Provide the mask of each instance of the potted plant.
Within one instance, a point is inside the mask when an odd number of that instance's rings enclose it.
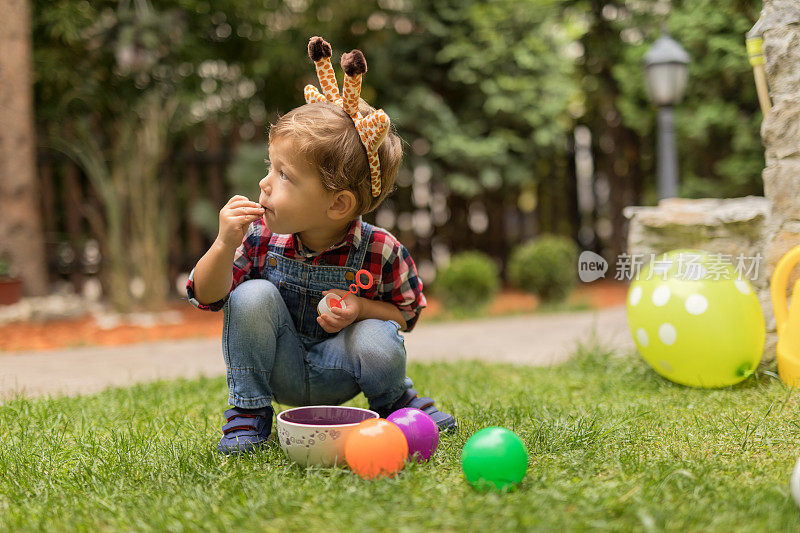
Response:
[[[22,296],[22,279],[15,275],[15,272],[10,262],[6,258],[0,257],[0,305],[9,305],[18,302]]]

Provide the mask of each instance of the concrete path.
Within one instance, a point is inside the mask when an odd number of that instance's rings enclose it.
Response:
[[[634,347],[628,331],[624,305],[595,311],[519,316],[443,323],[421,324],[404,336],[409,362],[453,361],[463,359],[481,359],[489,361],[544,366],[562,362],[574,354],[579,343],[631,351]],[[148,343],[116,347],[95,347],[33,352],[0,352],[0,397],[6,398],[19,394],[34,396],[54,394],[82,394],[159,379],[223,375],[225,371],[219,338]]]

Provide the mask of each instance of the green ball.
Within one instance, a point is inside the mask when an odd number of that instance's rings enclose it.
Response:
[[[480,490],[495,490],[504,491],[512,489],[524,478],[528,464],[528,457],[526,449],[522,441],[514,432],[502,427],[488,427],[473,434],[466,443],[462,451],[461,458],[462,468],[469,483],[474,487]]]
[[[640,271],[628,290],[627,317],[630,330],[639,352],[656,372],[676,383],[696,387],[723,387],[742,381],[754,372],[762,356],[765,337],[765,323],[758,299],[743,270],[738,273],[733,265],[722,258],[699,250],[675,250],[657,258]]]

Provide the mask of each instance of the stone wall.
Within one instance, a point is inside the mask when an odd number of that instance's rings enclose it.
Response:
[[[771,276],[777,263],[787,251],[800,244],[800,3],[796,0],[765,0],[761,21],[764,44],[764,65],[773,107],[765,116],[762,124],[761,135],[765,150],[765,168],[763,173],[765,196],[770,201],[771,211],[765,233],[764,251],[766,258],[767,274]],[[800,267],[790,281],[792,287]],[[769,316],[774,327],[774,318],[770,308]],[[774,357],[774,352],[768,352],[764,357]]]

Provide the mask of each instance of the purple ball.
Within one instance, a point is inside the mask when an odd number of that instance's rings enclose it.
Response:
[[[413,457],[416,452],[416,460],[420,462],[428,461],[436,450],[439,440],[439,429],[435,422],[427,413],[415,408],[401,408],[387,417],[387,419],[397,425],[405,436],[408,444],[409,457]]]

